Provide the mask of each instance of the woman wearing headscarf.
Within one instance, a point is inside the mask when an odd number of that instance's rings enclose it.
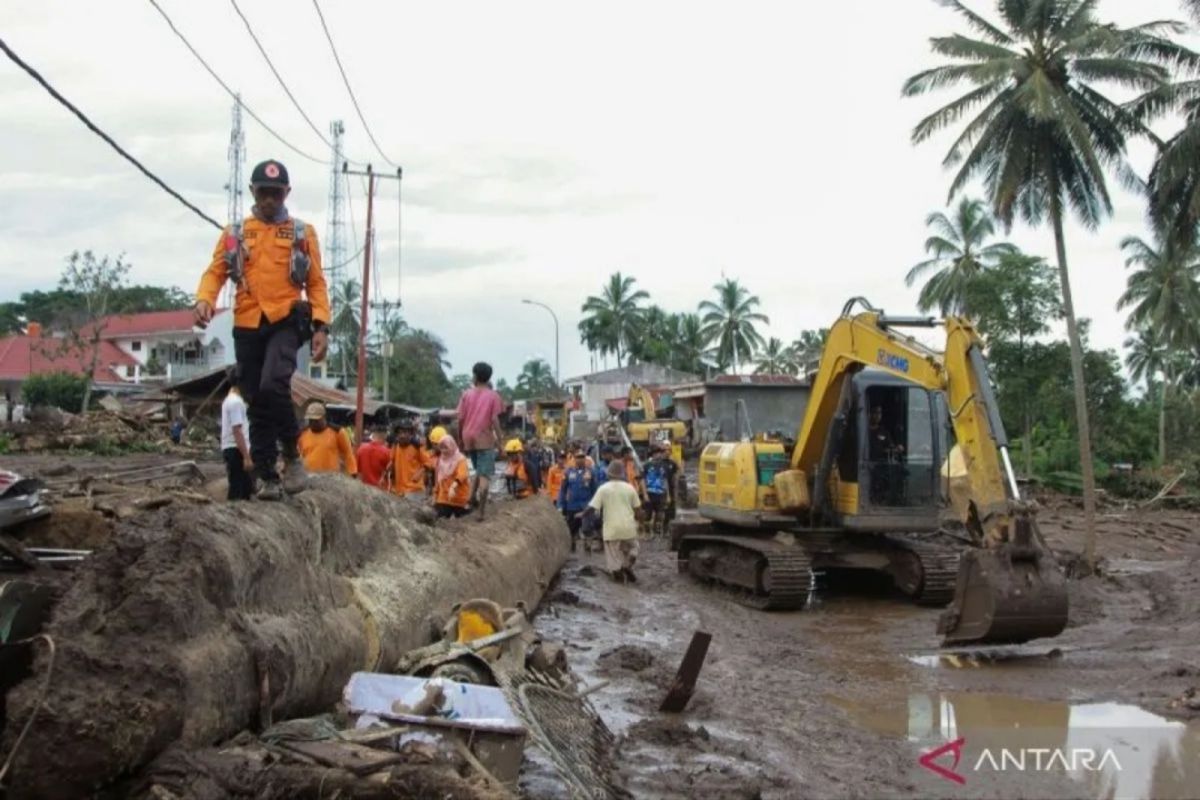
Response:
[[[451,435],[444,435],[438,443],[438,457],[435,474],[434,506],[438,517],[459,517],[468,513],[471,487],[467,458],[461,453],[455,440]]]

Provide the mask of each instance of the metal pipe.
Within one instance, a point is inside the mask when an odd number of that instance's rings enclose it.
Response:
[[[1007,478],[1013,495],[1013,499],[1020,500],[1020,493],[1013,468],[1010,459],[1008,448],[1005,446],[1000,446],[1000,451]]]

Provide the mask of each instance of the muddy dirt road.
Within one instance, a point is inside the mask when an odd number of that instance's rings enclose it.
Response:
[[[621,754],[628,786],[638,797],[786,798],[797,797],[1195,797],[1200,795],[1200,713],[1186,702],[1200,684],[1200,514],[1110,511],[1100,519],[1104,574],[1071,583],[1071,625],[1060,638],[984,657],[937,657],[936,610],[914,607],[877,584],[826,575],[814,608],[802,612],[766,613],[745,608],[677,574],[673,555],[660,542],[644,547],[637,586],[616,585],[604,574],[601,555],[573,555],[538,623],[544,634],[568,640],[571,663],[590,682],[611,681],[593,700],[610,725],[624,737]],[[714,635],[696,695],[683,715],[662,715],[655,712],[695,629]],[[1080,550],[1081,514],[1068,506],[1044,510],[1042,529],[1056,549]],[[933,762],[962,777],[963,783],[918,764],[920,754],[963,737],[958,768],[950,751]],[[532,796],[556,796],[535,774],[525,787]]]

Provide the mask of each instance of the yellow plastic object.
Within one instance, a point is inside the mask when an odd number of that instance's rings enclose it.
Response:
[[[432,444],[435,445],[439,444],[442,439],[447,435],[446,429],[442,426],[437,426],[432,429],[429,434],[429,439]]]
[[[497,632],[497,629],[487,617],[477,611],[464,609],[459,612],[458,619],[458,630],[457,641],[461,643],[468,642],[489,636]]]
[[[505,446],[505,452],[508,454],[519,453],[523,452],[523,446],[520,440],[514,438],[508,441]]]
[[[777,496],[780,511],[787,513],[799,512],[810,507],[810,501],[806,474],[801,470],[786,470],[775,475],[773,483]]]

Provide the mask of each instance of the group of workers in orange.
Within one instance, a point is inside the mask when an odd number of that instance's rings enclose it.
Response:
[[[428,497],[439,517],[462,517],[471,512],[482,475],[477,468],[472,474],[471,461],[444,427],[436,426],[423,438],[412,420],[398,422],[390,438],[379,427],[354,451],[347,431],[328,424],[324,405],[314,402],[304,413],[308,426],[299,437],[298,448],[306,469],[311,472],[341,472],[393,494]],[[585,524],[586,513],[600,487],[608,481],[609,466],[618,467],[623,480],[629,484],[647,510],[648,533],[662,533],[674,515],[677,467],[671,459],[669,446],[653,447],[645,464],[639,464],[629,446],[618,450],[605,447],[598,451],[599,462],[592,460],[582,442],[571,442],[564,451],[556,451],[547,469],[542,461],[551,454],[532,440],[528,448],[519,438],[511,438],[502,447],[505,459],[498,473],[508,494],[516,500],[543,494],[562,512],[571,534],[572,551],[580,539],[588,551],[598,544],[594,522],[589,529]]]
[[[418,434],[416,424],[411,420],[399,422],[390,441],[382,428],[372,430],[368,439],[354,450],[347,430],[328,424],[325,405],[314,401],[305,411],[307,426],[297,441],[300,455],[308,472],[341,472],[365,483],[399,495],[428,495],[440,517],[458,517],[469,513],[473,490],[468,458],[460,451],[455,439],[441,426],[434,427],[424,439]],[[541,464],[537,458],[527,453],[521,440],[513,438],[504,445],[503,481],[508,492],[513,498],[522,499],[550,490],[544,484]]]

